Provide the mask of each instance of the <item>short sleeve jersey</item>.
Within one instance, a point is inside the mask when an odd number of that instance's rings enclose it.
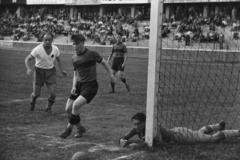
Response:
[[[72,58],[73,62],[74,71],[76,71],[78,75],[78,81],[81,82],[89,82],[93,81],[97,79],[96,62],[99,63],[101,63],[103,58],[97,52],[89,50],[86,47],[86,49],[83,53],[79,54],[75,54]]]
[[[43,44],[39,44],[41,45],[36,46],[32,51],[30,54],[35,58],[35,66],[39,68],[46,69],[50,69],[54,67],[54,62],[57,56],[58,58],[60,55],[59,49],[56,47],[58,46],[52,45],[52,50],[50,54],[48,55],[45,50],[43,46]]]
[[[112,53],[114,53],[113,56],[116,57],[124,57],[124,54],[127,53],[127,48],[125,44],[121,43],[119,44],[117,44],[113,45],[112,49]]]

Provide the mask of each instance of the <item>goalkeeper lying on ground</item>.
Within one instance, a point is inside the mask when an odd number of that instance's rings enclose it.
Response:
[[[160,130],[163,143],[164,142],[173,142],[183,144],[187,144],[206,143],[217,142],[221,140],[223,140],[230,137],[239,137],[240,135],[240,130],[224,130],[225,128],[225,123],[226,122],[222,121],[221,122],[217,124],[209,125],[202,127],[200,130],[196,131],[183,127],[175,127],[171,129],[166,129],[165,127],[161,126],[160,125]],[[143,113],[136,113],[131,119],[132,123],[133,122],[134,126],[131,130],[118,140],[121,147],[125,147],[129,145],[136,146],[136,143],[133,144],[128,140],[135,135],[138,135],[139,138],[144,141],[145,139],[145,129],[146,115]]]

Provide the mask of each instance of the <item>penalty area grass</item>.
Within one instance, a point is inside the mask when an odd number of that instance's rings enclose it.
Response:
[[[75,152],[82,151],[89,153],[92,160],[112,160],[116,159],[133,160],[143,160],[174,159],[178,160],[207,159],[213,160],[218,159],[235,159],[239,158],[240,149],[238,144],[233,141],[222,143],[206,145],[188,145],[164,144],[153,149],[145,147],[134,149],[123,149],[118,147],[118,139],[122,136],[133,126],[130,120],[131,116],[137,112],[145,112],[146,104],[147,74],[148,59],[129,58],[125,73],[127,80],[131,88],[131,92],[127,93],[126,88],[118,78],[116,89],[116,94],[110,94],[106,93],[110,90],[110,79],[102,65],[98,65],[98,74],[99,90],[97,95],[91,103],[81,108],[81,114],[82,124],[86,127],[87,131],[82,138],[77,139],[72,136],[77,132],[75,127],[71,136],[65,139],[58,138],[58,134],[64,130],[68,121],[68,118],[64,110],[72,85],[73,68],[71,62],[72,54],[61,54],[61,61],[64,69],[70,75],[62,79],[57,67],[58,74],[57,97],[56,102],[53,107],[53,115],[47,115],[43,110],[47,101],[48,93],[45,85],[42,89],[41,98],[38,99],[34,112],[29,111],[29,103],[32,90],[31,78],[26,77],[26,70],[24,60],[29,53],[24,51],[0,50],[0,71],[1,75],[0,80],[0,139],[1,143],[0,150],[0,160],[68,160]],[[133,139],[138,141],[136,135]],[[226,153],[225,148],[230,152]]]

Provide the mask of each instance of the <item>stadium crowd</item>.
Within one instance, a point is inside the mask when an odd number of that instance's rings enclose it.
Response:
[[[129,40],[133,42],[143,39],[149,39],[150,28],[149,23],[149,19],[144,21],[141,12],[138,12],[134,18],[129,15],[122,15],[114,13],[109,13],[101,17],[96,13],[87,13],[74,19],[68,18],[63,10],[58,14],[54,12],[52,14],[44,13],[44,8],[32,15],[28,14],[23,17],[17,17],[16,14],[11,14],[7,12],[0,15],[0,39],[4,39],[5,36],[13,36],[13,40],[21,40],[26,41],[30,40],[32,36],[36,37],[38,42],[42,41],[43,36],[46,31],[49,31],[53,33],[55,38],[59,35],[67,36],[76,33],[82,33],[86,38],[91,40],[93,43],[104,45],[108,42],[113,45],[116,41],[115,35],[121,35],[123,38],[123,42]],[[233,9],[233,13],[232,17],[221,11],[217,12],[210,12],[210,17],[203,17],[203,15],[195,10],[194,7],[189,7],[188,13],[179,18],[180,12],[179,8],[172,14],[170,20],[164,17],[163,32],[163,37],[168,37],[169,32],[173,32],[173,40],[184,41],[186,45],[190,45],[195,42],[220,42],[224,41],[224,34],[216,31],[219,26],[223,29],[230,26],[233,33],[233,38],[238,40],[239,36],[240,26],[239,19],[237,19],[237,11]],[[139,28],[141,22],[143,27],[144,28]]]
[[[135,39],[139,36],[136,19],[140,19],[137,15],[135,19],[128,16],[121,16],[118,14],[108,14],[101,17],[97,14],[90,14],[87,16],[82,16],[83,18],[74,19],[66,18],[62,16],[58,16],[51,14],[46,14],[43,16],[40,15],[42,14],[38,12],[32,15],[27,15],[24,17],[17,17],[16,14],[4,13],[1,16],[0,22],[1,26],[0,30],[1,40],[6,36],[13,36],[13,40],[20,40],[29,41],[31,36],[35,36],[38,42],[42,41],[43,36],[45,32],[52,32],[55,37],[59,35],[66,35],[77,33],[81,33],[87,38],[92,39],[93,43],[106,44],[106,41],[109,40],[111,45],[116,42],[114,35],[118,34],[127,38],[128,38],[130,33],[129,26],[133,26],[133,34],[132,38]]]

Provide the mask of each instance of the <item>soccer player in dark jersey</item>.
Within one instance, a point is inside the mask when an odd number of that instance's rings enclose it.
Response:
[[[90,49],[85,48],[84,44],[85,40],[84,36],[80,34],[72,35],[73,44],[76,54],[72,57],[74,70],[73,77],[73,85],[71,90],[71,94],[67,102],[65,109],[69,116],[69,122],[65,131],[59,134],[59,137],[65,138],[71,135],[72,130],[75,125],[78,130],[77,135],[76,133],[75,138],[80,138],[85,131],[87,130],[82,126],[80,116],[80,111],[81,107],[88,103],[90,103],[97,93],[98,88],[96,68],[96,63],[101,63],[109,74],[111,78],[111,82],[115,84],[116,80],[112,72],[110,67],[106,61],[97,52],[89,50]]]
[[[205,126],[200,129],[195,131],[185,127],[176,127],[169,129],[166,128],[161,125],[159,126],[162,140],[164,142],[170,143],[172,142],[180,144],[187,144],[208,143],[212,143],[232,137],[240,137],[240,130],[225,130],[225,123],[226,122],[222,121],[219,123]],[[119,143],[121,147],[125,147],[130,145],[135,146],[144,145],[144,143],[140,144],[132,143],[129,139],[137,134],[140,139],[144,141],[145,139],[145,135],[146,115],[143,113],[139,112],[134,115],[131,119],[134,125],[134,127],[122,137],[119,139]]]
[[[119,76],[121,80],[125,85],[127,89],[128,92],[130,92],[130,88],[128,84],[127,85],[126,77],[125,79],[123,72],[124,74],[124,68],[125,68],[128,56],[127,53],[127,49],[126,45],[122,43],[122,39],[121,35],[117,35],[117,44],[113,45],[111,54],[109,56],[107,62],[108,64],[111,59],[113,56],[112,66],[112,68],[111,66],[114,76],[118,71]],[[114,93],[115,91],[115,83],[112,83],[111,81],[111,85],[112,91],[108,92],[110,93]]]

